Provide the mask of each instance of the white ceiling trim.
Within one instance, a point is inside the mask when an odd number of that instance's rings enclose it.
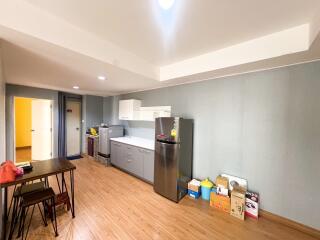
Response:
[[[159,79],[159,69],[137,56],[107,41],[101,39],[94,35],[72,25],[65,21],[38,8],[33,5],[23,1],[15,0],[1,2],[0,15],[0,24],[6,27],[59,46],[82,54],[127,70],[154,79]]]
[[[160,81],[164,81],[191,75],[239,65],[258,61],[272,58],[284,55],[305,51],[309,49],[310,39],[310,28],[309,23],[262,37],[245,42],[216,51],[208,53],[166,66],[160,67]]]
[[[246,70],[238,72],[228,73],[221,75],[209,77],[199,78],[195,79],[197,80],[192,80],[185,82],[181,83],[177,83],[169,81],[165,81],[168,82],[168,85],[164,86],[150,88],[140,89],[128,92],[121,94],[127,94],[154,90],[169,87],[179,86],[181,85],[199,83],[207,81],[212,80],[230,77],[243,75],[253,73],[267,71],[289,67],[298,65],[311,63],[320,61],[320,58],[317,58],[317,59],[305,61],[297,62],[289,64],[278,65],[273,67],[258,68],[253,70]]]
[[[315,15],[313,19],[313,21],[311,21],[310,26],[310,44],[311,46],[313,42],[314,42],[318,35],[320,31],[320,12],[319,10],[319,14]]]

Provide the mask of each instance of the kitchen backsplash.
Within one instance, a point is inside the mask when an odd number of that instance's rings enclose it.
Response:
[[[155,136],[154,122],[133,121],[132,121],[123,121],[123,123],[122,123],[125,127],[125,135],[131,136],[144,138],[153,140]]]

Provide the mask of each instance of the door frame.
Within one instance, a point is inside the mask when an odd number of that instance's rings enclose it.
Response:
[[[82,138],[83,134],[83,120],[82,122],[83,114],[82,116],[83,112],[82,106],[83,102],[82,103],[82,98],[78,98],[72,97],[67,96],[65,100],[64,109],[65,113],[64,122],[64,128],[65,135],[64,133],[65,145],[65,157],[69,157],[71,156],[67,156],[67,152],[68,148],[67,143],[67,116],[66,112],[67,108],[67,102],[78,102],[80,107],[80,114],[79,125],[80,127],[79,132],[80,136],[79,147],[80,149],[79,153],[81,156],[82,152],[82,146],[83,142]]]
[[[51,129],[51,154],[53,157],[54,141],[54,127],[53,120],[54,122],[53,115],[53,100],[47,99],[35,98],[27,97],[13,96],[13,151],[13,160],[15,164],[16,162],[16,118],[15,114],[16,100],[18,98],[24,98],[34,100],[32,99],[39,100],[43,100],[50,101],[51,109]],[[32,118],[32,115],[31,116]],[[32,122],[32,119],[31,120]]]

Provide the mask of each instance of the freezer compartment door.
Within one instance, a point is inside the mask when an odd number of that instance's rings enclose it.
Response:
[[[161,142],[156,141],[155,148],[155,154],[154,177],[154,190],[158,193],[165,197],[170,199],[178,203],[178,192],[177,188],[178,170],[177,165],[178,167],[179,149],[179,144],[173,144]]]
[[[180,118],[168,117],[163,117],[159,118],[156,118],[155,127],[155,136],[156,140],[157,140],[170,143],[178,143],[179,141],[179,130]]]

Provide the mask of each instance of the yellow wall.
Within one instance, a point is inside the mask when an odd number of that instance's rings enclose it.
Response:
[[[31,146],[31,137],[32,119],[31,112],[32,106],[31,108],[32,99],[24,98],[15,98],[15,120],[16,142],[16,147],[20,147]]]

